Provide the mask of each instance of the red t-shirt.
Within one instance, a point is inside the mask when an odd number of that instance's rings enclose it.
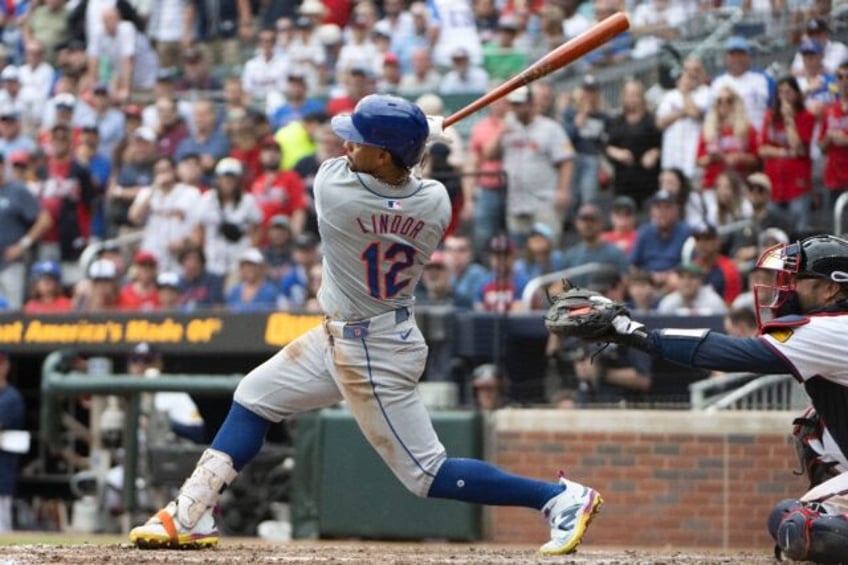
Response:
[[[475,124],[471,131],[469,142],[469,150],[480,157],[477,168],[480,173],[491,173],[489,174],[481,174],[473,180],[476,185],[484,189],[493,189],[502,187],[505,181],[501,174],[503,169],[501,160],[486,159],[484,155],[488,144],[499,136],[504,127],[503,120],[487,116]]]
[[[263,214],[263,226],[266,226],[271,217],[278,214],[282,214],[291,217],[296,210],[306,210],[306,193],[304,183],[298,174],[292,171],[280,171],[278,172],[261,174],[253,183],[250,190]]]
[[[230,156],[240,161],[243,165],[244,171],[243,178],[244,186],[250,186],[253,182],[262,172],[260,161],[260,154],[261,148],[258,144],[253,147],[245,150],[234,148],[230,151]]]
[[[798,157],[773,157],[764,159],[763,166],[764,172],[772,182],[772,200],[776,202],[788,202],[810,191],[812,187],[812,160],[809,154],[809,147],[812,139],[815,122],[815,117],[807,111],[803,110],[794,116],[795,126],[803,145],[807,150],[805,155]],[[787,138],[784,125],[775,122],[770,108],[765,115],[763,127],[760,136],[760,144],[790,148]]]
[[[77,178],[70,177],[72,163],[70,159],[57,159],[50,157],[47,164],[48,168],[48,177],[38,185],[38,192],[37,196],[44,210],[48,212],[53,222],[42,240],[49,243],[56,243],[59,239],[60,214],[65,200],[78,203],[75,212],[81,235],[87,237],[89,233],[90,221],[88,209],[82,201],[82,189]]]
[[[148,311],[157,309],[160,305],[158,292],[155,288],[150,292],[143,295],[138,293],[133,284],[129,283],[121,289],[118,302],[118,307],[123,310],[140,311]]]
[[[825,152],[826,161],[824,175],[824,185],[830,189],[848,189],[848,146],[838,146],[831,144]],[[822,125],[820,133],[820,139],[829,130],[840,132],[844,135],[848,135],[848,112],[843,107],[841,101],[836,101],[827,108],[822,118]]]
[[[636,238],[638,233],[637,230],[633,230],[625,234],[620,234],[611,230],[602,233],[600,237],[602,241],[615,245],[621,249],[625,254],[629,256],[635,244]]]
[[[755,128],[749,125],[746,139],[743,140],[734,135],[732,127],[724,127],[720,130],[718,138],[714,142],[707,143],[702,132],[698,143],[697,155],[698,159],[711,153],[719,153],[723,155],[745,153],[757,156],[757,132]],[[702,182],[702,189],[713,189],[718,175],[726,170],[726,164],[722,161],[710,161],[704,169],[704,176]],[[733,168],[739,173],[744,176],[753,171],[749,166],[741,164]]]
[[[42,314],[68,312],[73,310],[73,304],[71,300],[64,296],[60,296],[50,302],[44,302],[33,299],[27,301],[24,307],[24,312],[30,314]]]

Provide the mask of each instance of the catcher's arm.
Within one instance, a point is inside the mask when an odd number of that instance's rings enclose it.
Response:
[[[705,329],[665,329],[649,331],[642,323],[632,320],[626,307],[590,290],[578,288],[572,288],[552,298],[552,304],[545,317],[545,325],[550,332],[563,337],[572,337],[595,342],[613,342],[638,348],[656,357],[688,366],[727,371],[747,371],[759,373],[772,373],[795,372],[794,366],[771,349],[763,338],[735,338]]]

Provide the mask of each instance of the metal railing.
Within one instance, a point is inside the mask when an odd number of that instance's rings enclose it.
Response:
[[[601,270],[608,269],[609,265],[604,263],[594,262],[578,266],[549,273],[535,278],[531,280],[525,285],[521,298],[521,302],[525,310],[532,310],[533,300],[537,292],[544,287],[552,283],[577,276],[592,274]]]
[[[848,206],[848,192],[842,194],[837,198],[834,209],[834,223],[833,232],[837,237],[842,235],[844,226],[843,222],[843,218],[846,206]]]
[[[766,375],[759,376],[753,373],[733,373],[716,377],[708,378],[690,385],[690,402],[692,410],[701,410],[710,412],[722,410],[794,410],[801,409],[809,403],[806,396],[798,386],[794,378],[788,374]]]

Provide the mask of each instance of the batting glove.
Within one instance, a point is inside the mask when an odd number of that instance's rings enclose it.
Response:
[[[429,131],[427,142],[430,143],[439,142],[447,144],[451,144],[451,138],[445,135],[443,126],[444,116],[432,116],[428,115],[426,118],[428,123]]]

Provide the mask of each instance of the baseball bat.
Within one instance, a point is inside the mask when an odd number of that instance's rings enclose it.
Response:
[[[630,25],[627,17],[624,13],[619,12],[596,24],[584,32],[561,45],[537,61],[522,72],[461,109],[445,118],[442,124],[445,128],[461,120],[522,86],[526,85],[572,63],[587,53],[597,48],[619,34],[627,30]]]

